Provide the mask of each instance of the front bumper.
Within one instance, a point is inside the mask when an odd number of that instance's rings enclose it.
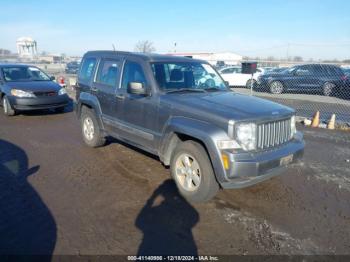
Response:
[[[304,142],[301,133],[298,133],[296,137],[286,144],[266,151],[253,153],[246,153],[236,154],[229,152],[223,152],[229,157],[230,163],[230,167],[226,172],[227,181],[221,183],[221,187],[229,189],[238,188],[243,188],[261,182],[279,174],[288,167],[295,165],[302,159],[304,152]]]
[[[24,111],[29,110],[37,110],[55,108],[63,107],[69,104],[70,100],[70,98],[66,94],[64,95],[60,95],[49,97],[45,97],[25,98],[21,98],[12,96],[8,96],[9,101],[12,108],[16,110]]]

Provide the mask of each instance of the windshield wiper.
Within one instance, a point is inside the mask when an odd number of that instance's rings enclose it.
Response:
[[[183,92],[206,92],[206,91],[202,89],[188,88],[182,88],[178,89],[170,90],[166,91],[166,93],[170,93]]]

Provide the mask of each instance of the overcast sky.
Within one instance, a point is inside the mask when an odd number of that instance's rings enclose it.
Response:
[[[177,42],[177,52],[215,52],[228,51],[250,56],[273,56],[277,57],[298,56],[327,59],[341,59],[350,58],[350,0],[256,0],[218,0],[214,1],[204,0],[153,0],[79,1],[1,0],[0,15],[0,47],[16,51],[15,40],[22,36],[29,36],[37,40],[39,52],[65,53],[69,55],[82,55],[86,50],[103,49],[112,49],[112,43],[120,50],[133,50],[138,40],[149,40],[153,42],[158,53],[174,51],[174,43]]]

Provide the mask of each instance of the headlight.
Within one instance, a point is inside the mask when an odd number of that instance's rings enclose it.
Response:
[[[244,123],[240,124],[236,124],[236,139],[243,149],[247,151],[255,150],[256,148],[256,124],[252,123]]]
[[[58,95],[62,95],[67,94],[67,92],[65,88],[61,88],[58,93]]]
[[[296,118],[297,117],[293,116],[291,118],[291,137],[293,137],[296,132]]]
[[[18,97],[23,97],[21,98],[28,97],[26,98],[31,97],[35,97],[35,95],[31,92],[29,92],[21,90],[16,89],[12,89],[11,91],[11,95]]]

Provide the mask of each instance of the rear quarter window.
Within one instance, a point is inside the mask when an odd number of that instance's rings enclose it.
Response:
[[[84,82],[90,82],[93,76],[96,65],[97,58],[93,58],[89,57],[91,58],[85,58],[82,63],[81,69],[79,73],[79,81]]]

